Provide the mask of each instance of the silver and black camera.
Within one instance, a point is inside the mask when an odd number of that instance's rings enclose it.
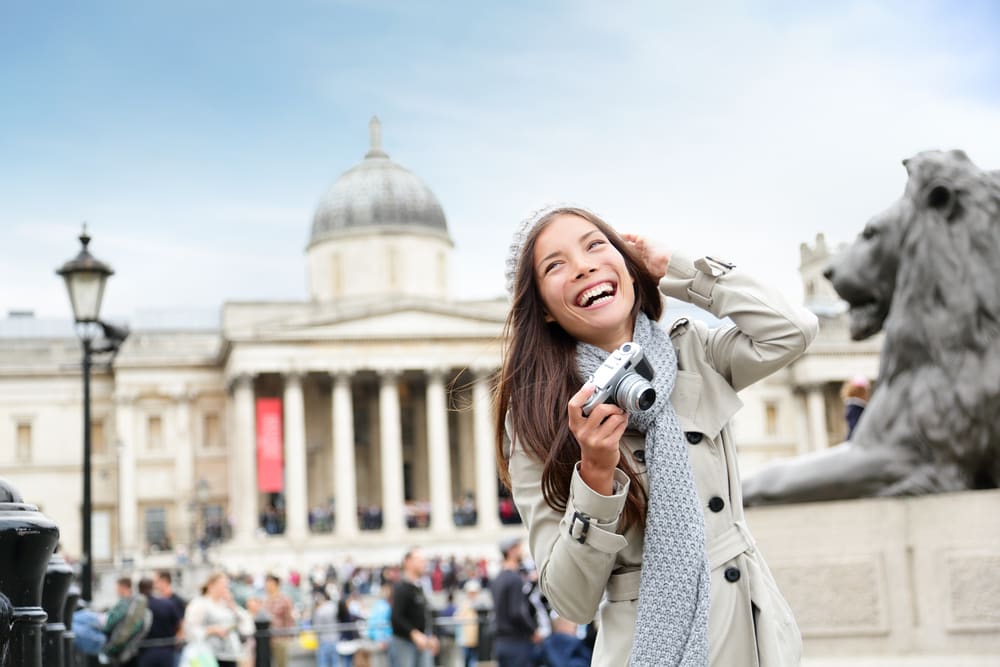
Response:
[[[584,416],[588,416],[594,407],[602,403],[614,403],[627,412],[640,412],[649,409],[655,401],[656,393],[650,381],[653,377],[653,370],[644,357],[640,346],[633,342],[626,342],[614,351],[588,380],[596,386],[595,391],[582,408]]]

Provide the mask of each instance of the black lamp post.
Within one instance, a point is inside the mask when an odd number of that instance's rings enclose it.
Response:
[[[83,350],[82,370],[83,382],[83,491],[82,511],[81,597],[88,602],[92,600],[93,571],[91,529],[92,504],[91,499],[91,428],[90,405],[90,376],[93,353],[115,352],[127,336],[127,330],[100,322],[99,315],[104,289],[108,277],[114,273],[111,268],[91,255],[88,249],[90,240],[85,224],[79,237],[82,247],[78,255],[64,264],[57,272],[65,280],[77,326],[77,333],[82,342]],[[94,343],[99,331],[103,331],[105,339]]]

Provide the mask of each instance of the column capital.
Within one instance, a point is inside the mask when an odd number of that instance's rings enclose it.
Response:
[[[239,389],[252,388],[255,377],[255,374],[248,372],[241,372],[230,376],[227,380],[227,393],[233,393]]]
[[[402,375],[402,371],[399,369],[382,369],[377,371],[378,376],[382,385],[397,382]]]
[[[431,366],[424,369],[424,373],[430,378],[434,378],[443,382],[446,375],[449,369],[444,366],[437,365],[435,366]]]
[[[297,369],[291,369],[289,370],[282,371],[281,376],[285,383],[296,383],[301,384],[308,372]]]
[[[357,369],[350,367],[339,367],[327,371],[328,376],[335,381],[341,378],[350,378],[357,374]]]

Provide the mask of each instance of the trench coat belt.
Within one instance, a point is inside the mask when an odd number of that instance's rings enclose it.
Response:
[[[728,528],[720,534],[710,539],[707,551],[710,570],[714,570],[741,554],[750,551],[754,551],[755,543],[745,522],[741,520],[735,522]]]
[[[744,521],[737,521],[722,533],[712,539],[707,551],[710,570],[716,569],[744,552],[751,551],[755,548],[755,544]],[[606,589],[607,601],[614,602],[637,600],[639,595],[641,568],[614,574],[610,577]]]

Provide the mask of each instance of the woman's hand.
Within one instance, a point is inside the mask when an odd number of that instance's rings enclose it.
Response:
[[[669,250],[649,241],[644,237],[634,234],[622,234],[623,239],[634,249],[641,258],[647,269],[657,281],[665,276],[671,254]]]
[[[582,409],[587,400],[594,392],[595,386],[588,382],[568,402],[568,426],[581,447],[580,473],[583,480],[591,489],[603,495],[612,495],[613,491],[614,473],[620,458],[619,444],[628,424],[628,417],[624,410],[613,404],[605,403],[595,406],[589,416],[584,416]]]

